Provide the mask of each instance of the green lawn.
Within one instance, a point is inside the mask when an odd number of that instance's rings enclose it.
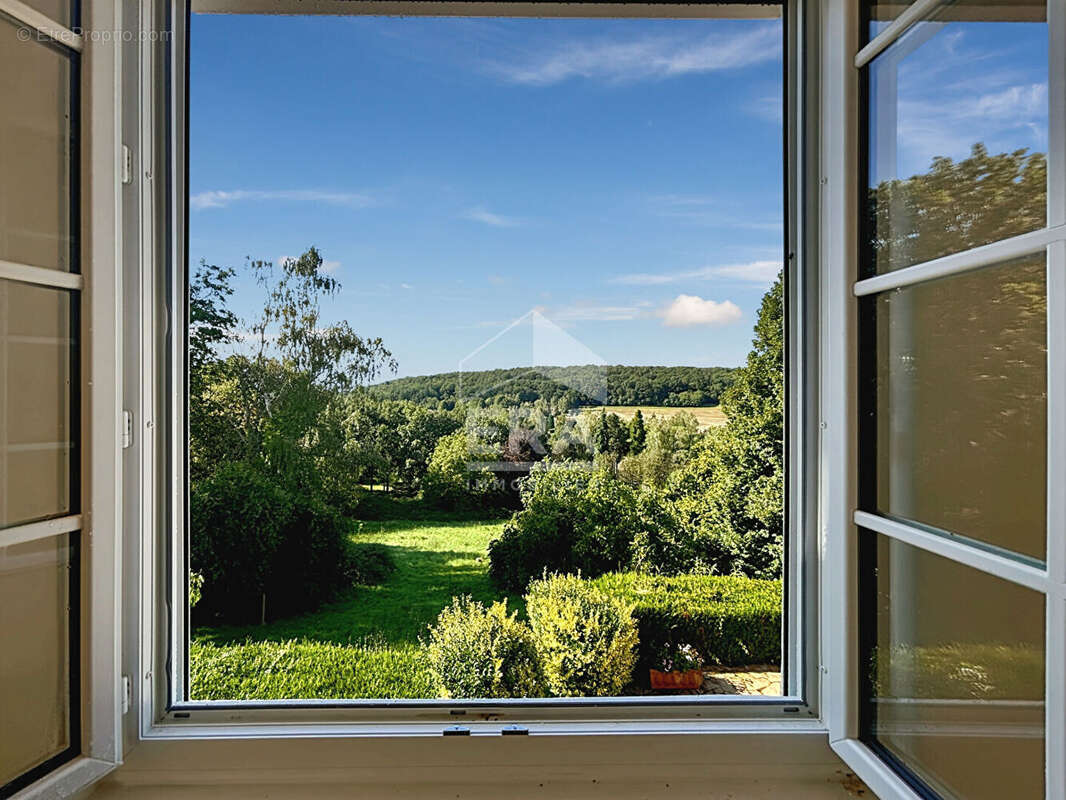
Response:
[[[357,523],[356,541],[381,543],[389,547],[396,560],[396,570],[382,586],[358,587],[348,596],[313,613],[259,626],[196,628],[190,650],[193,699],[286,699],[295,698],[424,697],[435,694],[418,648],[419,637],[454,595],[468,594],[486,603],[501,598],[488,579],[487,545],[498,533],[503,523],[449,519],[389,520]],[[517,608],[521,598],[512,599],[512,608]]]

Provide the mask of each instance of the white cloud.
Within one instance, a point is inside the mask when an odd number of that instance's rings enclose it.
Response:
[[[200,192],[190,196],[190,209],[197,210],[226,207],[234,203],[248,201],[277,201],[332,204],[363,208],[375,205],[375,200],[366,194],[317,190],[239,190],[215,190]]]
[[[324,272],[331,274],[335,273],[340,267],[342,262],[335,260],[324,260],[322,264],[322,268]]]
[[[519,226],[522,222],[516,218],[505,216],[491,212],[481,207],[477,207],[464,212],[462,216],[465,219],[482,223],[494,227],[499,227],[506,228]]]
[[[707,300],[698,296],[682,294],[658,313],[666,327],[719,326],[731,324],[741,319],[743,315],[739,307],[729,300],[720,301]]]
[[[704,73],[741,68],[779,59],[781,50],[781,34],[779,23],[770,23],[739,33],[719,33],[698,37],[659,36],[621,41],[570,41],[549,52],[536,54],[523,62],[519,59],[490,65],[491,70],[509,82],[537,86],[546,86],[577,77],[613,83],[628,83],[643,80],[668,78],[693,73]]]
[[[740,264],[717,266],[708,266],[692,270],[670,273],[638,273],[621,275],[611,279],[612,283],[630,285],[650,286],[671,284],[685,281],[725,279],[762,284],[772,283],[781,269],[781,261],[763,260]]]
[[[401,283],[400,286],[403,289],[408,290],[413,289],[411,285],[407,283]]]

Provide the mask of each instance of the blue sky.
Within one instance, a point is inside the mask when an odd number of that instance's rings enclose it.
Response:
[[[760,298],[780,266],[783,245],[780,21],[497,20],[194,16],[192,21],[190,140],[190,259],[239,266],[247,256],[275,261],[317,246],[344,287],[327,312],[368,336],[381,336],[399,362],[399,375],[530,364],[532,324],[520,323],[494,338],[516,320],[547,319],[575,340],[574,359],[631,364],[736,365],[745,358]],[[248,316],[262,299],[255,287],[242,279],[234,306]]]

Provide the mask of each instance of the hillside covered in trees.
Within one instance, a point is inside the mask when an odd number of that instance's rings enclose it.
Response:
[[[471,372],[455,372],[396,379],[369,387],[372,393],[382,399],[405,400],[435,408],[452,409],[459,400],[478,400],[487,405],[514,405],[539,400],[564,401],[567,407],[586,405],[641,405],[690,407],[718,405],[722,394],[734,381],[737,369],[725,367],[600,366],[584,365],[565,367],[522,367]]]

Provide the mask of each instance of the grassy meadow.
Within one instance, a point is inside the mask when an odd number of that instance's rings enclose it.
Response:
[[[348,596],[313,613],[252,626],[199,627],[193,633],[190,650],[192,699],[369,698],[373,697],[422,698],[437,694],[419,652],[419,638],[455,595],[468,594],[485,604],[502,598],[488,578],[487,543],[498,534],[503,522],[466,519],[438,512],[438,517],[355,522],[354,541],[387,545],[396,560],[396,569],[382,585],[355,587]],[[516,597],[510,604],[516,610],[522,599]]]
[[[629,421],[639,408],[646,421],[653,417],[667,419],[683,412],[691,413],[696,419],[701,430],[724,425],[726,421],[726,416],[719,406],[701,407],[638,406],[599,406],[583,409],[582,414],[599,414],[601,409],[608,414],[616,414],[625,422]]]

